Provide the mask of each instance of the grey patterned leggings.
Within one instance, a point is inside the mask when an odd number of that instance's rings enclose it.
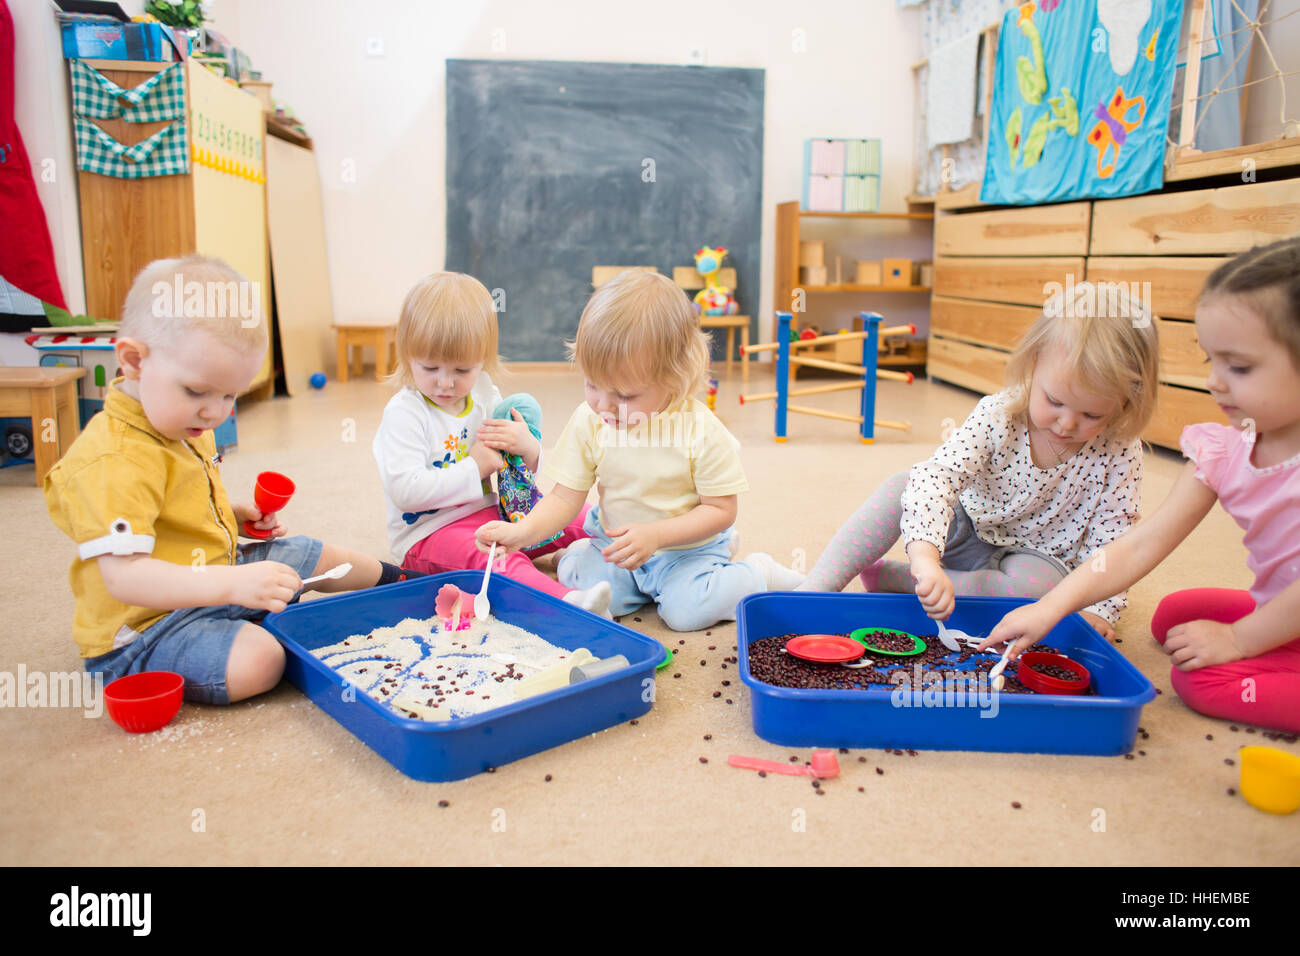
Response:
[[[799,590],[840,592],[858,574],[867,591],[909,593],[915,589],[908,562],[882,559],[900,536],[901,496],[909,478],[906,470],[888,478],[831,539]],[[974,539],[977,546],[960,548],[961,559],[952,563],[965,564],[965,568],[952,568],[948,560],[959,552],[951,547],[958,520],[954,518],[942,563],[958,594],[1039,598],[1066,575],[1064,567],[1053,558],[1033,552],[1003,549]]]

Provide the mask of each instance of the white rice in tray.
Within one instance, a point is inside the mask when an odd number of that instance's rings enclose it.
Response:
[[[551,644],[534,634],[490,616],[486,622],[473,621],[467,629],[446,632],[437,616],[422,620],[407,618],[393,626],[377,628],[368,634],[358,634],[311,652],[365,693],[400,715],[427,720],[450,720],[478,714],[516,701],[513,683],[569,658],[571,652]],[[537,667],[493,661],[492,654],[506,655]]]

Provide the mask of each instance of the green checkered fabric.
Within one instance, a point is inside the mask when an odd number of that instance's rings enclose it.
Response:
[[[182,64],[178,63],[156,74],[132,89],[124,89],[79,59],[70,59],[73,93],[73,113],[77,116],[103,119],[121,117],[132,123],[164,121],[180,118],[185,114],[185,86]]]
[[[186,121],[183,116],[134,146],[127,147],[80,116],[74,116],[78,169],[97,174],[129,179],[135,179],[188,173],[190,159]]]

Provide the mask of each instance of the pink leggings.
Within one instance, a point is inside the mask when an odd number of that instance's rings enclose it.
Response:
[[[1173,688],[1190,708],[1207,715],[1292,733],[1300,732],[1300,638],[1254,657],[1186,672],[1173,668],[1170,675]],[[1230,624],[1253,612],[1256,606],[1248,591],[1219,588],[1197,588],[1175,592],[1162,599],[1153,616],[1151,626],[1154,638],[1163,645],[1170,628],[1194,620],[1209,620]]]
[[[474,534],[481,525],[499,519],[497,507],[490,506],[468,515],[432,532],[409,549],[402,563],[404,567],[429,574],[468,569],[485,569],[488,553],[478,550]],[[572,591],[533,566],[532,559],[561,549],[581,538],[589,537],[582,529],[589,506],[584,505],[583,509],[555,541],[527,552],[518,551],[497,559],[493,573],[502,573],[511,579],[561,599]]]

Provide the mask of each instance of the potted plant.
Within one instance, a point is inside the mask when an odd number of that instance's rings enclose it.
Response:
[[[198,0],[147,0],[144,9],[145,14],[152,16],[162,23],[186,34],[190,37],[191,49],[197,51],[205,48],[205,32],[202,25],[208,18],[203,3]]]

